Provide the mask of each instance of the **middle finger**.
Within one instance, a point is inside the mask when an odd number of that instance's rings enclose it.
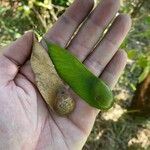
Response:
[[[102,1],[94,10],[90,15],[86,22],[83,24],[78,33],[72,41],[68,47],[69,50],[82,61],[84,60],[86,56],[90,53],[93,47],[98,41],[103,31],[114,17],[118,10],[120,5],[119,0],[102,0]]]

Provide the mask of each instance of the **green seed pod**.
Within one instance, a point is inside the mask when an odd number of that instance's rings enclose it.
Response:
[[[74,92],[90,105],[93,107],[103,110],[107,110],[113,106],[114,101],[112,92],[108,85],[103,81],[97,77],[91,72],[74,56],[67,50],[57,45],[52,43],[46,42],[48,48],[48,52],[50,57],[59,76],[71,87]]]

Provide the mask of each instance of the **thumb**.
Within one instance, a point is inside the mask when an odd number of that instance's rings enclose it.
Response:
[[[0,51],[0,84],[6,84],[10,81],[14,79],[18,71],[19,66],[22,66],[30,56],[32,47],[32,44],[33,36],[32,32],[28,32],[25,34],[20,38],[14,42],[13,42],[9,45],[3,48],[1,46]]]

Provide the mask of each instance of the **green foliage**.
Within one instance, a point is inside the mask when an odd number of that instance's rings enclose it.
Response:
[[[133,17],[133,25],[129,35],[121,46],[121,48],[126,49],[128,54],[128,56],[130,63],[131,64],[127,65],[126,71],[124,75],[124,79],[122,80],[128,84],[132,91],[134,91],[137,83],[139,83],[143,81],[147,76],[150,72],[150,39],[150,23],[149,8],[147,8],[147,6],[148,2],[145,1],[141,2],[143,1],[131,2],[130,0],[124,4],[126,5],[122,8],[122,12],[126,12],[131,13],[131,14]],[[127,7],[128,5],[128,8],[125,7]]]
[[[146,25],[150,25],[150,16],[146,16],[144,21]]]
[[[68,6],[68,0],[52,0],[52,3],[55,5],[64,6],[64,7]]]
[[[138,78],[138,82],[140,83],[147,77],[150,72],[150,56],[148,52],[146,55],[143,53],[138,53],[137,50],[130,50],[128,53],[128,58],[133,60],[136,59],[135,63],[132,68],[132,70],[133,72],[135,68],[136,70],[138,66],[139,67],[142,68],[142,71]],[[132,84],[131,82],[130,84]],[[133,88],[133,85],[132,86]]]
[[[141,74],[138,79],[139,79],[139,83],[140,83],[147,77],[150,72],[150,55],[146,56],[148,55],[141,55],[138,60],[137,63],[139,66],[143,68],[143,70]]]
[[[141,74],[138,79],[139,79],[139,83],[141,83],[143,80],[144,82],[144,80],[148,75],[150,72],[150,67],[148,65],[147,68],[146,66]]]
[[[137,50],[135,49],[129,51],[128,51],[127,55],[128,53],[128,58],[130,59],[134,59],[135,58],[137,54]]]
[[[0,6],[0,27],[1,25],[0,34],[0,39],[1,45],[4,45],[14,40],[19,37],[26,31],[31,29],[35,31],[38,35],[42,36],[52,25],[64,11],[66,7],[62,7],[58,5],[53,5],[51,1],[52,0],[35,0],[29,1],[23,0],[17,1],[9,1],[11,2],[2,1],[2,3]],[[66,4],[68,6],[72,1],[73,0],[68,0]]]

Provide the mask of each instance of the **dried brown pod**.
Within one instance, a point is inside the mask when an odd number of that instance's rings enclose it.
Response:
[[[64,87],[59,87],[57,93],[57,95],[54,102],[54,110],[59,114],[64,115],[68,114],[73,111],[74,107],[75,107],[75,103],[73,99],[71,98],[70,94],[66,88]]]
[[[75,104],[74,100],[71,97],[65,85],[61,79],[58,75],[50,58],[47,52],[37,40],[34,36],[34,38],[32,52],[30,62],[31,60],[31,66],[34,73],[37,86],[46,103],[47,103],[50,108],[51,109],[56,112],[60,115],[66,115],[70,113],[74,110]]]

